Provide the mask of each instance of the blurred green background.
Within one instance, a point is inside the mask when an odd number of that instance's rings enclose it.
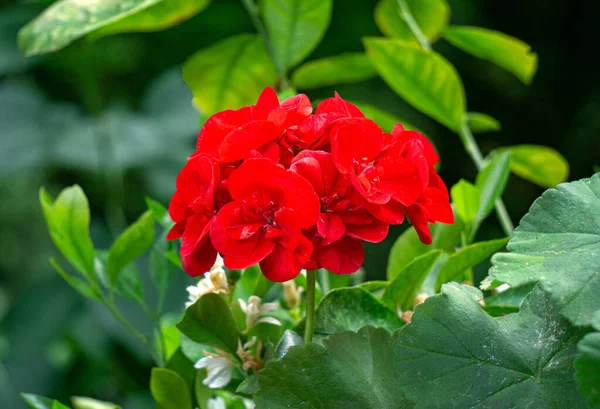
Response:
[[[72,395],[92,396],[121,404],[125,409],[150,408],[154,405],[147,391],[151,359],[105,310],[73,292],[52,269],[47,258],[58,255],[49,239],[38,202],[38,189],[43,184],[53,196],[64,186],[79,183],[89,197],[92,212],[92,235],[98,247],[108,246],[119,231],[145,210],[144,198],[149,195],[166,205],[175,188],[175,176],[193,150],[200,118],[191,104],[192,96],[179,73],[183,61],[199,49],[233,34],[256,31],[239,0],[218,0],[194,18],[171,29],[155,33],[115,35],[93,42],[83,39],[56,53],[24,60],[16,45],[16,31],[53,1],[49,0],[4,1],[0,13],[0,408],[25,408],[17,393],[27,391],[66,400]],[[455,64],[465,84],[469,110],[490,113],[502,123],[502,131],[476,136],[484,153],[502,145],[530,143],[552,146],[564,155],[571,166],[570,181],[591,175],[595,164],[599,164],[600,94],[596,56],[598,3],[574,1],[500,1],[450,0],[453,24],[475,25],[503,31],[530,44],[539,55],[539,70],[530,88],[522,84],[514,76],[491,64],[472,57],[440,41],[434,47]],[[473,181],[476,170],[455,134],[409,107],[378,78],[363,83],[336,87],[344,99],[363,101],[396,114],[419,127],[434,140],[442,156],[441,176],[450,186],[462,177]],[[376,0],[336,0],[332,22],[322,43],[309,60],[363,49],[361,37],[381,35],[372,18]],[[516,223],[543,189],[512,175],[503,199]],[[394,229],[384,244],[368,247],[365,268],[369,279],[383,279],[390,246],[405,226]],[[180,271],[168,299],[172,310],[180,309],[186,298],[185,286],[190,280]],[[480,238],[502,236],[495,217],[490,217],[479,233]],[[307,93],[313,100],[332,96],[333,88]],[[127,314],[139,323],[146,318],[132,305]]]

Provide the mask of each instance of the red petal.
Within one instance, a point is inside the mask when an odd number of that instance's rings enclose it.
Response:
[[[347,117],[364,117],[364,114],[354,105],[342,99],[336,91],[334,98],[328,98],[324,100],[318,105],[316,110],[316,114],[329,113],[333,112],[341,114]]]
[[[169,204],[168,211],[170,216],[172,220],[176,223],[183,221],[188,217],[192,215],[193,213],[189,207],[185,202],[180,191],[176,191],[174,195],[173,195]]]
[[[261,270],[267,279],[276,282],[284,282],[294,278],[299,274],[304,265],[310,258],[312,251],[312,244],[309,240],[302,236],[300,243],[293,251],[286,247],[278,245],[273,252],[262,261],[260,263]]]
[[[195,211],[201,209],[214,209],[214,197],[220,175],[220,171],[219,167],[213,160],[206,156],[202,155],[191,157],[179,174],[176,181],[178,199],[184,202],[189,206],[193,207]],[[173,209],[176,216],[177,210]]]
[[[268,195],[273,195],[273,190],[281,191],[281,187],[273,183],[273,178],[285,172],[284,168],[274,161],[265,158],[247,159],[237,170],[231,173],[228,184],[232,199],[240,201],[245,200],[250,200],[257,195],[265,195],[269,200],[273,200],[274,198],[269,199]]]
[[[252,115],[253,119],[265,120],[271,112],[279,107],[279,100],[276,91],[271,87],[266,87],[262,92],[259,97],[256,104],[252,110]]]
[[[375,220],[370,224],[365,225],[349,224],[346,225],[346,234],[351,237],[363,240],[369,242],[376,243],[380,242],[385,239],[388,233],[389,229],[389,224],[379,221]]]
[[[216,261],[217,253],[209,239],[204,244],[193,253],[186,255],[181,255],[182,266],[185,272],[190,276],[194,277],[199,276],[210,270]]]
[[[337,241],[343,237],[346,231],[344,224],[340,216],[332,213],[320,213],[319,218],[317,224],[317,229],[319,237],[321,237],[321,244],[324,245],[329,245],[329,244]]]
[[[427,162],[430,167],[434,167],[439,161],[439,157],[435,150],[433,145],[428,138],[416,131],[407,131],[403,129],[402,125],[398,124],[392,130],[393,139],[396,141],[399,141],[403,144],[411,140],[416,140],[420,141],[423,147],[424,154],[426,158]]]
[[[402,224],[404,220],[404,208],[398,201],[390,200],[389,202],[383,205],[378,205],[367,203],[365,205],[367,209],[373,216],[387,224]]]
[[[409,205],[415,202],[423,192],[425,188],[421,174],[413,161],[400,157],[389,157],[377,163],[380,170],[379,185],[379,189],[390,194],[392,198],[398,201],[404,205]],[[422,163],[426,166],[425,162]]]
[[[418,235],[420,239],[423,243],[428,245],[432,243],[432,239],[429,227],[429,216],[427,210],[423,206],[418,203],[416,203],[406,208],[406,212]]]
[[[188,218],[186,226],[183,234],[180,252],[183,255],[187,255],[195,252],[197,247],[202,244],[205,239],[207,239],[213,218],[207,219],[206,215],[198,214]]]
[[[257,149],[269,142],[273,141],[279,137],[276,126],[271,122],[262,120],[249,122],[233,130],[225,136],[219,149],[219,154],[223,162],[230,162],[246,158],[250,151]]]
[[[362,264],[364,260],[364,248],[360,240],[346,236],[345,235],[343,238],[332,244],[327,246],[315,246],[314,253],[314,258],[326,269],[337,274],[349,274],[355,272]]]
[[[178,239],[182,237],[188,220],[184,220],[184,221],[177,223],[171,228],[166,237],[166,240],[173,240]]]
[[[227,134],[245,123],[249,122],[252,118],[252,107],[245,107],[238,110],[228,110],[217,113],[213,115],[206,121],[199,134],[196,146],[197,151],[208,155],[219,160],[219,148],[223,140]]]
[[[336,166],[340,172],[345,174],[354,170],[356,164],[363,163],[369,163],[380,153],[383,147],[383,133],[378,125],[374,122],[365,118],[349,119],[338,120],[333,127],[331,135],[331,141],[333,160]]]

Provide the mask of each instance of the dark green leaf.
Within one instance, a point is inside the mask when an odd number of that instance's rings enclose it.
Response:
[[[501,292],[486,298],[484,308],[490,315],[498,316],[502,313],[509,313],[518,311],[523,301],[536,285],[535,283],[517,287],[511,287]]]
[[[167,290],[171,281],[173,274],[173,269],[172,264],[167,257],[167,253],[172,246],[166,239],[166,231],[165,234],[161,235],[156,241],[153,246],[150,254],[149,263],[150,272],[152,280],[162,297],[163,297]]]
[[[173,250],[168,250],[166,253],[166,257],[171,263],[172,264],[182,270],[183,270],[179,254]]]
[[[507,183],[510,172],[510,152],[505,151],[493,155],[479,172],[476,179],[476,186],[479,190],[480,194],[480,201],[479,208],[476,215],[477,224],[481,223],[493,210],[496,200],[501,197]]]
[[[128,16],[104,27],[94,32],[94,37],[127,32],[149,32],[162,30],[181,23],[204,10],[209,4],[211,0],[163,0],[137,13]]]
[[[417,402],[422,408],[445,407],[450,403],[457,408],[485,407],[490,408],[580,408],[586,406],[576,390],[572,363],[576,355],[576,342],[582,331],[570,326],[568,321],[559,316],[549,298],[539,289],[535,289],[524,302],[520,312],[496,318],[490,317],[475,300],[482,295],[474,293],[475,288],[452,283],[443,286],[441,294],[429,298],[415,309],[411,323],[402,329],[394,347],[396,364],[402,387],[408,398]]]
[[[302,345],[304,342],[302,337],[295,332],[291,330],[286,330],[283,334],[282,338],[279,341],[276,347],[277,358],[281,359],[287,352],[290,347],[297,345]]]
[[[315,316],[314,339],[318,341],[337,332],[349,330],[356,331],[366,325],[371,325],[392,331],[404,325],[399,317],[387,308],[376,298],[368,292],[360,288],[353,287],[332,290],[321,300],[316,309]],[[301,334],[304,332],[304,321],[298,325],[297,332]]]
[[[569,165],[565,158],[553,148],[536,145],[518,145],[500,149],[511,150],[511,171],[521,177],[540,186],[547,188],[552,188],[567,180],[569,173]]]
[[[237,284],[235,292],[235,298],[240,298],[247,300],[252,295],[256,295],[259,297],[264,298],[266,294],[274,284],[263,275],[258,264],[257,264],[245,269],[244,269]]]
[[[435,274],[448,258],[441,250],[432,250],[414,259],[395,275],[394,279],[383,295],[382,300],[385,304],[394,309],[398,305],[403,311],[412,310],[415,298],[422,289],[424,282],[429,274]]]
[[[340,84],[361,82],[376,76],[377,72],[373,66],[368,56],[363,53],[348,53],[307,62],[294,71],[292,82],[296,88],[305,89],[310,89]]]
[[[275,59],[286,70],[294,66],[306,58],[320,42],[323,37],[331,19],[333,0],[261,0],[260,5],[264,21],[273,50]]]
[[[445,0],[406,0],[405,3],[414,19],[417,24],[423,33],[429,40],[434,41],[439,38],[441,30],[448,24],[450,17],[450,8]],[[398,38],[405,41],[418,45],[418,41],[405,21],[402,16],[396,0],[382,0],[376,5],[374,16],[378,27],[385,35]]]
[[[466,109],[466,105],[463,85],[454,67],[445,59],[437,53],[416,48],[399,40],[379,38],[367,38],[363,40],[368,54],[375,67],[381,76],[395,92],[416,108],[438,121],[452,130],[457,131],[461,126]]]
[[[433,249],[440,249],[452,253],[461,242],[462,223],[455,213],[455,223],[450,225],[448,224],[440,224],[430,225],[430,229],[432,234],[432,245],[426,245],[421,242],[416,232],[413,228],[408,228],[396,241],[392,247],[388,261],[387,272],[388,279],[391,280],[415,258]]]
[[[461,274],[466,270],[475,266],[491,256],[496,252],[505,247],[509,239],[503,238],[489,241],[475,243],[464,247],[460,250],[450,256],[439,272],[437,278],[435,288],[437,292],[443,284],[461,277]]]
[[[151,376],[150,389],[153,397],[156,402],[159,409],[192,409],[192,402],[190,392],[184,380],[176,372],[160,368],[153,368]]]
[[[457,214],[466,226],[471,226],[475,220],[480,206],[480,202],[481,192],[477,187],[463,179],[461,179],[458,183],[451,188],[451,196],[453,204]]]
[[[166,208],[161,204],[157,201],[154,200],[149,197],[145,198],[148,209],[153,213],[153,214],[157,221],[162,227],[166,229],[170,229],[174,224],[171,219]]]
[[[349,331],[338,333],[323,341],[324,346],[314,343],[292,347],[283,359],[270,361],[258,376],[260,388],[254,397],[257,409],[284,409],[295,408],[318,409],[326,408],[353,409],[400,409],[411,408],[415,405],[407,401],[401,391],[394,365],[392,345],[398,334],[392,336],[385,329],[368,326],[355,333]]]
[[[151,247],[154,240],[154,228],[155,220],[151,211],[146,211],[137,221],[126,229],[116,240],[111,247],[108,253],[106,263],[106,272],[113,286],[119,280],[119,276],[122,270]]]
[[[363,113],[366,117],[372,120],[378,124],[383,130],[387,132],[391,132],[394,126],[399,123],[402,124],[405,129],[412,130],[418,130],[418,128],[409,123],[402,119],[390,113],[368,104],[360,102],[353,101],[352,103],[358,107]]]
[[[255,103],[259,95],[264,88],[275,84],[277,77],[275,68],[266,50],[264,42],[258,35],[242,34],[220,41],[196,53],[185,62],[183,68],[183,76],[185,81],[191,89],[194,95],[194,103],[205,114],[209,115],[225,109],[235,109]]]
[[[89,233],[90,212],[87,199],[80,186],[73,186],[63,190],[54,202],[42,187],[39,197],[53,242],[62,253],[78,271],[90,279],[94,280],[94,248]]]
[[[208,401],[213,395],[213,390],[207,386],[203,384],[203,381],[207,375],[207,372],[204,370],[197,370],[194,381],[194,394],[197,402],[200,409],[208,409]]]
[[[486,114],[475,112],[467,112],[467,124],[470,130],[474,133],[484,133],[494,131],[498,131],[501,129],[501,125],[499,121],[492,117]]]
[[[500,32],[477,27],[457,26],[444,28],[443,33],[444,38],[457,47],[477,57],[490,61],[512,73],[521,81],[526,84],[530,83],[537,69],[537,54],[532,52],[529,45],[515,38]]]
[[[591,178],[559,185],[557,189],[549,189],[532,205],[529,212],[521,221],[508,245],[509,253],[500,253],[492,258],[493,266],[489,273],[494,279],[516,286],[539,281],[542,289],[550,293],[558,311],[576,325],[589,325],[593,315],[600,307],[600,275],[598,271],[600,258],[600,173]]]
[[[46,53],[58,50],[86,34],[136,13],[162,0],[131,0],[125,2],[121,0],[85,1],[77,0],[61,0],[52,5],[45,10],[34,20],[20,30],[18,38],[20,47],[27,56]]]
[[[49,260],[51,264],[63,279],[74,289],[83,296],[91,299],[98,302],[101,302],[101,298],[98,289],[94,289],[90,284],[79,278],[68,274],[64,270],[53,257]]]
[[[588,398],[588,401],[591,408],[600,408],[600,402],[600,332],[594,332],[585,336],[578,344],[578,350],[580,355],[575,361],[576,377],[578,384],[579,391]],[[596,331],[600,331],[600,311],[597,311],[591,324]]]
[[[236,392],[251,395],[255,393],[259,388],[258,382],[258,378],[256,374],[252,374],[247,377],[240,383],[236,389]]]
[[[219,295],[212,293],[204,295],[195,303],[186,309],[184,317],[177,326],[182,333],[193,341],[202,344],[218,348],[230,353],[237,351],[239,334],[229,307],[223,299]]]
[[[390,286],[390,282],[388,281],[383,281],[377,280],[375,281],[369,281],[359,284],[357,287],[365,290],[371,293],[376,293],[380,291],[385,291]]]

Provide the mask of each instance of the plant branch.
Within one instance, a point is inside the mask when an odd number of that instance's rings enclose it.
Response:
[[[430,51],[432,49],[431,44],[427,38],[423,33],[414,18],[406,1],[407,0],[396,0],[400,11],[400,17],[404,20],[415,37],[423,49]]]
[[[316,270],[307,270],[307,277],[306,300],[305,325],[304,339],[305,345],[313,340],[312,339],[314,328],[315,299],[315,294]]]
[[[276,57],[270,40],[264,25],[260,17],[259,9],[254,0],[241,0],[251,18],[252,21],[259,34],[264,40],[268,53],[273,61],[279,76],[281,82],[280,86],[282,91],[290,88],[289,82],[287,78],[285,68]]]

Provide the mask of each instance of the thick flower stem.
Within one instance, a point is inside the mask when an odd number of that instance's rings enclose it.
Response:
[[[315,300],[315,294],[316,270],[307,270],[307,277],[306,300],[305,327],[304,340],[305,344],[311,342],[313,334],[314,326]]]

